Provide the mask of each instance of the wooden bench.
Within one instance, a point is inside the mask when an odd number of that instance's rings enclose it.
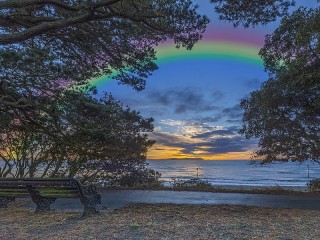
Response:
[[[31,198],[36,205],[36,212],[50,211],[50,205],[58,198],[79,198],[84,207],[83,217],[98,212],[96,209],[96,204],[101,204],[101,195],[97,191],[95,185],[89,185],[85,186],[80,184],[76,179],[71,178],[67,179],[50,178],[0,178],[0,208],[5,208],[9,202],[13,201],[17,198],[31,197]]]

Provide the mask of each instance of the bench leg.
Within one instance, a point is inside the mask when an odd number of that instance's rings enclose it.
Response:
[[[15,197],[10,197],[2,196],[4,197],[0,197],[0,208],[7,208],[7,204],[10,202],[15,201]]]
[[[37,197],[32,197],[32,199],[36,205],[36,213],[42,212],[51,211],[50,205],[57,199],[53,198],[47,198],[39,196],[35,196]]]
[[[96,210],[95,206],[93,207],[85,206],[84,209],[84,213],[83,211],[82,217],[85,217],[99,213],[100,212]]]
[[[33,186],[27,186],[28,190],[33,201],[36,205],[36,213],[42,212],[51,211],[50,206],[56,199],[57,198],[49,198],[40,196],[32,187]]]
[[[81,191],[80,200],[81,202],[84,206],[84,211],[82,215],[83,217],[99,213],[100,212],[96,210],[96,204],[101,204],[101,195],[96,191],[96,187],[91,185],[87,186],[81,186]]]

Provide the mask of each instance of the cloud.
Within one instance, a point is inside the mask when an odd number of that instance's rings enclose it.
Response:
[[[161,127],[159,132],[167,132],[174,133],[175,136],[186,137],[192,139],[193,136],[196,135],[210,131],[215,130],[222,128],[223,127],[214,127],[204,122],[202,122],[191,120],[185,120],[185,121],[169,119],[164,119],[160,121],[159,122]]]
[[[232,153],[245,152],[256,147],[257,141],[256,139],[251,139],[249,140],[242,136],[237,133],[239,129],[237,126],[233,126],[226,128],[213,127],[211,131],[200,133],[190,137],[186,137],[182,136],[165,133],[152,133],[152,137],[157,141],[157,144],[174,148],[180,149],[179,151],[183,154],[193,156],[213,156],[219,154],[225,154]]]
[[[164,120],[160,120],[160,123],[171,126],[179,127],[184,125],[187,123],[184,121],[179,120],[167,119],[162,119]]]
[[[235,120],[241,119],[243,114],[243,110],[241,108],[239,104],[235,105],[233,107],[229,107],[222,110],[222,114],[226,117],[230,119],[227,120],[234,119],[232,120],[237,119]]]
[[[171,100],[171,96],[165,93],[159,92],[153,92],[151,93],[150,93],[148,97],[152,99],[154,101],[164,106],[166,106],[170,105],[172,101]]]
[[[252,89],[256,89],[260,88],[261,84],[261,81],[259,79],[255,78],[254,79],[250,79],[246,81],[245,80],[245,84],[248,88]]]
[[[242,124],[242,120],[240,119],[236,119],[232,120],[234,119],[228,119],[230,120],[226,120],[226,123],[234,124],[238,124],[241,125]]]
[[[209,155],[226,154],[234,152],[245,152],[253,148],[256,144],[256,140],[249,140],[243,137],[238,135],[239,136],[227,137],[223,137],[211,139],[210,141],[206,141],[198,143],[185,143],[178,146],[183,148],[182,153],[187,154],[194,154],[198,151],[201,152],[201,155],[206,154],[204,155]]]
[[[219,107],[212,105],[211,102],[207,100],[205,96],[201,90],[188,87],[181,89],[171,89],[165,92],[153,91],[148,94],[148,98],[156,104],[159,104],[165,106],[172,106],[174,109],[174,113],[179,114],[190,112],[188,111],[201,112],[212,111],[219,110]],[[216,98],[220,97],[222,93],[216,91]]]
[[[154,132],[149,134],[150,138],[150,139],[154,139],[156,140],[158,144],[169,145],[173,144],[180,141],[179,137],[176,136],[172,134],[162,133],[158,132]]]
[[[184,138],[180,136],[176,136],[172,134],[162,133],[153,133],[149,135],[150,137],[150,139],[152,139],[156,140],[156,143],[162,145],[172,147],[180,148],[184,149],[195,148],[196,146],[195,144],[193,147],[194,142],[189,142],[187,138]]]
[[[212,126],[213,124],[226,125],[230,125],[237,126],[237,128],[240,128],[242,124],[243,111],[238,104],[234,106],[225,108],[212,114],[214,116],[197,116],[192,118],[187,121],[191,122],[188,124],[191,124],[195,126],[200,126],[203,128],[207,128],[207,126]]]
[[[249,140],[239,135],[238,136],[234,136],[229,138],[222,137],[220,138],[216,138],[209,142],[203,142],[198,146],[202,146],[206,147],[206,151],[210,154],[215,155],[213,154],[218,154],[234,152],[244,152],[250,149],[257,144],[255,139]]]
[[[218,90],[216,90],[212,92],[211,96],[213,101],[218,101],[222,99],[223,97],[224,99],[224,93]]]
[[[239,131],[239,127],[237,126],[233,126],[223,129],[215,129],[211,131],[209,131],[192,136],[192,138],[199,138],[204,139],[211,138],[219,136],[230,136],[237,135],[238,131]]]
[[[224,108],[219,111],[215,111],[214,115],[212,116],[198,116],[191,119],[191,121],[197,122],[200,124],[206,124],[222,122],[240,126],[242,122],[243,110],[241,109],[239,104],[236,104],[236,105],[229,107]]]
[[[222,119],[222,115],[220,114],[218,114],[213,117],[198,117],[191,119],[194,121],[200,123],[198,124],[210,123],[214,123],[218,122]]]
[[[212,141],[208,142],[204,142],[197,145],[197,148],[204,147],[206,151],[206,154],[209,155],[224,154],[234,152],[244,152],[250,149],[253,144],[253,140],[248,140],[241,136],[233,136],[235,137],[226,138],[222,138],[224,137],[213,139]]]

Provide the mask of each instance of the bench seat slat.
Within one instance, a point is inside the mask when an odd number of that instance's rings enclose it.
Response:
[[[58,187],[62,187],[67,186],[65,187],[71,186],[72,183],[70,182],[61,182],[63,181],[55,182],[48,182],[42,181],[44,182],[36,181],[15,181],[17,182],[11,181],[1,181],[0,183],[0,187],[5,186],[24,186],[28,185],[37,186],[52,186],[54,185]]]
[[[6,192],[8,193],[4,192],[0,192],[0,196],[4,197],[5,196],[15,197],[24,196],[29,196],[29,195],[28,191],[27,193],[20,192],[22,193],[16,192]]]
[[[42,196],[46,194],[72,194],[79,195],[78,192],[79,191],[38,191],[38,193]]]
[[[67,190],[67,191],[63,189],[41,189],[43,190],[37,191],[40,196],[47,197],[51,197],[55,196],[60,197],[78,197],[79,195],[79,194],[77,190]],[[29,196],[29,192],[26,188],[24,189],[0,189],[0,196]]]
[[[43,197],[56,198],[75,198],[79,197],[79,194],[69,193],[63,193],[65,194],[59,193],[45,193],[40,195]]]
[[[69,183],[75,180],[71,178],[58,179],[60,178],[57,178],[24,178],[1,178],[1,182],[33,182],[37,182],[44,183],[42,182],[51,183]]]
[[[0,189],[0,192],[28,192],[28,189],[24,188],[9,188],[5,189]]]
[[[24,186],[25,187],[8,187],[4,188],[0,187],[0,191],[5,191],[9,190],[16,191],[21,191],[26,190],[28,189]]]
[[[65,186],[60,186],[62,187],[58,186],[33,186],[34,189],[42,190],[49,189],[59,189],[67,191],[70,190],[75,190],[79,189],[77,187]]]

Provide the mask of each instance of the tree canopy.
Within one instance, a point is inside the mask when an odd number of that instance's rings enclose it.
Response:
[[[266,36],[264,47],[259,52],[264,61],[265,68],[269,75],[269,79],[265,81],[260,90],[254,91],[246,98],[241,101],[241,106],[244,111],[242,128],[239,132],[249,138],[259,138],[259,149],[253,155],[253,159],[263,159],[262,163],[270,163],[274,161],[302,161],[309,160],[320,161],[320,50],[320,8],[308,9],[303,6],[289,14],[290,7],[295,5],[296,1],[286,0],[270,0],[264,1],[256,0],[252,1],[246,0],[211,0],[220,18],[231,22],[236,26],[241,25],[247,27],[270,23],[278,18],[282,18],[280,26],[271,34]]]
[[[21,1],[11,0],[0,2],[0,59],[0,114],[14,114],[22,121],[33,124],[47,132],[52,130],[44,129],[46,125],[39,116],[51,114],[45,106],[48,99],[42,96],[47,96],[53,99],[66,89],[77,85],[86,86],[89,79],[109,74],[123,84],[128,84],[138,91],[144,89],[146,79],[157,67],[155,63],[156,57],[154,47],[161,42],[172,39],[178,47],[184,47],[189,49],[201,38],[209,19],[197,13],[197,6],[193,5],[191,0],[162,0],[152,1],[130,0],[109,0],[91,1],[57,0],[43,1],[33,0]],[[34,114],[35,111],[41,111],[42,115]]]
[[[58,129],[58,133],[53,136],[45,133],[32,125],[23,124],[13,115],[0,119],[0,156],[4,163],[0,168],[0,177],[33,177],[37,176],[46,177],[77,177],[84,181],[92,180],[98,177],[109,178],[115,178],[127,174],[141,172],[148,173],[145,160],[147,149],[153,145],[154,141],[147,139],[147,133],[153,130],[152,119],[145,119],[137,112],[123,106],[109,95],[99,100],[80,92],[67,91],[46,106],[55,114],[47,115],[43,121],[53,130]]]
[[[215,9],[218,14],[221,20],[226,20],[232,22],[236,26],[243,25],[244,27],[255,26],[261,24],[266,24],[270,22],[274,21],[279,17],[283,17],[287,13],[289,8],[295,5],[295,0],[209,0],[215,5]]]
[[[43,1],[33,0],[21,1],[0,1],[0,81],[0,116],[2,127],[6,127],[10,134],[2,136],[11,136],[12,141],[7,143],[21,145],[13,136],[24,135],[26,139],[47,136],[44,144],[48,144],[52,150],[52,142],[57,146],[69,146],[68,153],[73,151],[68,144],[77,139],[86,139],[85,134],[92,138],[91,145],[81,146],[88,151],[86,158],[90,155],[92,159],[101,159],[104,154],[105,163],[109,162],[109,168],[116,163],[124,169],[124,161],[128,161],[127,166],[142,166],[146,164],[140,154],[145,154],[150,143],[147,137],[123,137],[124,125],[113,130],[104,128],[104,135],[113,132],[113,147],[109,147],[102,151],[89,151],[93,145],[106,144],[101,138],[93,138],[93,132],[75,131],[71,137],[61,123],[62,116],[59,112],[59,106],[69,106],[69,116],[80,110],[67,103],[67,99],[63,97],[65,102],[61,104],[61,98],[66,94],[70,97],[70,90],[74,90],[73,95],[80,98],[78,86],[84,86],[81,91],[92,93],[92,89],[87,84],[89,79],[108,74],[123,84],[127,84],[138,90],[144,89],[146,79],[157,67],[155,63],[156,58],[154,47],[160,43],[170,39],[179,47],[190,49],[200,38],[208,22],[208,18],[198,13],[197,8],[190,0],[162,0],[152,1],[130,0],[102,0],[98,1],[84,0],[55,0]],[[111,113],[108,121],[128,121],[129,113],[120,115]],[[107,118],[107,113],[99,118],[88,118],[92,126],[98,125]],[[79,126],[86,128],[89,123],[71,121],[68,128],[73,129]],[[36,142],[41,148],[42,138],[23,143],[28,144]],[[64,156],[60,154],[59,160],[73,158],[69,155]],[[116,105],[111,101],[105,103],[109,108]],[[111,152],[124,155],[110,157]],[[28,160],[32,153],[22,155]],[[88,110],[91,104],[99,107],[99,103],[89,103]],[[34,145],[26,145],[32,151]],[[19,130],[15,125],[11,123],[19,123]],[[73,105],[75,101],[68,98]],[[132,161],[128,162],[129,154]],[[36,147],[35,152],[41,151]],[[148,128],[152,126],[150,121]],[[128,146],[135,148],[130,150]],[[74,136],[79,133],[78,138]]]
[[[252,92],[250,96],[241,101],[241,106],[244,110],[243,123],[243,127],[240,132],[248,138],[259,138],[259,145],[260,149],[255,153],[254,158],[262,159],[267,163],[277,160],[282,161],[302,161],[309,160],[320,161],[320,40],[320,8],[308,9],[302,7],[282,19],[281,24],[272,34],[267,36],[264,47],[261,49],[260,54],[263,58],[266,70],[269,72],[270,77],[263,85],[260,90]]]
[[[172,38],[178,47],[182,46],[190,49],[201,37],[209,20],[197,12],[197,6],[193,5],[191,0],[162,0],[152,1],[130,0],[106,0],[96,1],[52,0],[48,1],[28,0],[26,1],[0,1],[0,44],[9,44],[3,47],[3,51],[17,52],[38,51],[42,53],[42,58],[59,69],[68,69],[68,73],[57,78],[75,82],[87,80],[93,77],[110,74],[112,72],[117,72],[115,78],[125,84],[129,84],[137,90],[142,90],[145,85],[145,79],[156,69],[154,45]]]

